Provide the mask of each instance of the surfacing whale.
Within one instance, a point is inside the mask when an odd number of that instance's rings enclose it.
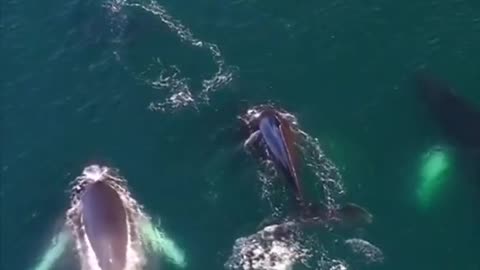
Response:
[[[256,113],[247,118],[242,119],[248,127],[250,131],[250,135],[243,145],[247,148],[259,148],[263,149],[262,157],[273,161],[276,167],[283,175],[292,189],[296,200],[303,205],[304,201],[304,196],[298,173],[298,155],[296,145],[296,137],[291,123],[285,113],[277,109],[270,106],[264,106]]]
[[[83,175],[75,180],[71,196],[71,206],[67,213],[67,225],[75,240],[81,263],[83,269],[119,270],[138,269],[144,264],[144,258],[139,240],[140,228],[136,218],[140,215],[139,207],[129,195],[124,182],[117,176],[115,171],[108,168],[94,165],[85,168]],[[131,260],[134,256],[139,259]]]
[[[143,212],[142,208],[130,194],[126,182],[115,169],[94,165],[84,168],[82,175],[76,178],[72,183],[70,202],[70,206],[65,215],[65,223],[61,230],[34,269],[39,270],[49,270],[54,268],[62,256],[67,254],[72,255],[63,261],[69,265],[61,269],[77,269],[78,261],[82,270],[140,270],[146,267],[152,267],[158,257],[164,258],[173,264],[182,268],[186,266],[185,254],[162,229],[152,222],[151,218]],[[70,247],[74,254],[66,252]],[[152,263],[149,259],[154,259]]]
[[[426,106],[431,115],[436,121],[446,138],[449,145],[453,147],[455,155],[461,168],[462,175],[466,178],[471,180],[470,184],[474,186],[473,190],[478,193],[480,189],[478,189],[480,180],[480,104],[477,105],[461,96],[457,93],[449,83],[425,71],[415,73],[415,83],[419,98]]]
[[[127,216],[125,208],[117,192],[111,187],[103,181],[97,181],[87,186],[81,198],[82,208],[82,222],[85,227],[85,235],[93,249],[97,262],[102,270],[114,270],[125,269],[126,262],[127,248],[129,238],[129,234]]]
[[[372,223],[373,216],[365,209],[353,203],[348,203],[342,206],[336,206],[332,207],[322,204],[312,203],[307,200],[304,195],[302,184],[298,175],[299,162],[298,155],[298,149],[300,142],[299,131],[295,118],[282,109],[267,105],[262,105],[250,110],[241,119],[249,129],[249,136],[244,144],[245,148],[258,152],[261,158],[272,161],[287,181],[296,199],[298,211],[290,215],[305,226],[308,224],[328,226],[333,225],[361,226]]]

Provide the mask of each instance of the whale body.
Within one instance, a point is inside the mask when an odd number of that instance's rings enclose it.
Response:
[[[448,138],[459,147],[480,150],[480,109],[470,102],[458,95],[448,83],[424,72],[416,74],[416,84],[419,91],[419,97],[425,103],[432,115],[436,120]]]
[[[271,109],[262,111],[254,123],[253,129],[256,130],[252,136],[256,137],[256,140],[261,140],[266,148],[268,155],[282,174],[283,174],[290,186],[292,187],[296,200],[303,204],[304,197],[299,178],[297,174],[297,170],[295,138],[291,127],[287,120],[283,119],[275,110]]]
[[[125,269],[126,261],[128,238],[128,227],[126,210],[118,193],[113,188],[103,181],[97,181],[88,185],[81,198],[82,208],[82,221],[84,225],[86,235],[95,254],[99,267],[103,270],[121,270]]]

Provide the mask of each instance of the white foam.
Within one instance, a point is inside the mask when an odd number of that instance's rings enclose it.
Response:
[[[183,42],[193,47],[204,49],[210,54],[212,60],[216,66],[216,72],[210,77],[201,81],[202,89],[192,89],[189,78],[183,76],[181,70],[176,66],[163,67],[159,61],[155,62],[163,69],[156,79],[143,79],[144,82],[149,84],[152,88],[165,90],[169,93],[163,101],[153,102],[149,105],[149,109],[162,111],[175,110],[191,106],[197,108],[200,103],[209,103],[211,93],[223,88],[231,82],[233,78],[234,67],[226,65],[224,58],[217,44],[201,40],[195,37],[189,28],[184,25],[178,20],[172,17],[163,6],[152,0],[143,2],[122,0],[118,0],[109,5],[110,10],[121,10],[120,6],[125,7],[137,8],[155,16],[171,30]],[[177,70],[172,74],[168,75],[164,72],[173,69]]]
[[[302,135],[303,141],[301,147],[302,153],[306,161],[307,166],[312,169],[318,181],[317,183],[321,186],[325,196],[325,201],[328,206],[332,207],[336,206],[336,200],[345,194],[345,188],[343,182],[341,173],[333,162],[326,156],[321,147],[319,140],[300,129],[298,129],[298,134]]]
[[[225,264],[228,269],[259,270],[289,270],[297,263],[304,263],[309,257],[309,250],[301,245],[295,238],[295,234],[287,235],[287,237],[276,237],[273,232],[278,229],[283,229],[283,226],[290,226],[287,224],[271,225],[254,234],[247,237],[243,237],[236,240],[233,249],[232,255]]]
[[[366,264],[376,263],[382,263],[384,260],[384,256],[382,250],[371,243],[363,239],[355,238],[345,240],[345,244],[350,248],[352,252],[358,256],[362,257]]]
[[[105,175],[106,171],[107,173],[108,168],[104,167],[101,167],[97,165],[92,165],[84,169],[82,176],[87,179],[90,179],[94,181],[98,181],[104,179]]]

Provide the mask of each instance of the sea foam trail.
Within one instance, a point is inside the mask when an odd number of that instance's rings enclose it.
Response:
[[[152,102],[149,106],[150,110],[161,111],[175,110],[191,106],[197,109],[200,104],[209,104],[211,92],[212,93],[225,87],[232,81],[235,67],[227,65],[218,45],[210,42],[204,41],[194,36],[190,29],[181,23],[181,21],[171,16],[164,7],[154,1],[144,2],[139,2],[122,0],[120,1],[111,1],[107,6],[114,13],[121,14],[120,10],[124,7],[137,8],[155,16],[163,23],[167,26],[169,30],[176,34],[181,41],[191,46],[205,50],[210,54],[212,60],[216,67],[215,73],[208,78],[201,80],[201,89],[192,89],[190,78],[183,75],[181,69],[175,65],[165,67],[161,64],[161,60],[157,59],[154,64],[163,68],[157,78],[151,79],[142,79],[143,82],[148,84],[153,88],[168,92],[167,96],[163,101],[157,102]],[[116,17],[121,15],[112,15]]]

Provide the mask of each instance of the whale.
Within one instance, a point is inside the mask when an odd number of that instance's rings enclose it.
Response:
[[[477,194],[480,191],[478,183],[480,183],[480,150],[480,106],[460,95],[456,91],[446,80],[441,79],[426,71],[416,72],[414,79],[419,100],[423,103],[432,118],[433,118],[445,137],[446,141],[455,151],[462,172],[468,180],[470,178],[470,185],[477,187],[473,189]]]
[[[99,267],[103,270],[125,270],[128,239],[128,227],[126,210],[118,193],[104,181],[97,181],[87,186],[81,198],[82,212],[81,218],[85,229],[85,234],[94,252]]]
[[[265,219],[259,224],[258,228],[260,228],[279,223],[290,222],[304,229],[315,228],[335,228],[348,229],[368,226],[373,223],[374,217],[369,210],[357,204],[350,202],[343,203],[345,204],[330,207],[322,203],[310,203],[306,205],[299,211],[289,213],[286,218],[273,217],[269,217]]]
[[[271,107],[265,107],[260,110],[258,114],[254,115],[247,123],[250,129],[250,134],[244,145],[247,148],[255,147],[264,149],[264,157],[272,161],[275,166],[284,177],[289,185],[292,189],[297,202],[304,205],[304,196],[301,183],[298,174],[298,156],[296,144],[296,139],[292,125],[289,122],[282,114],[282,113]]]
[[[249,111],[242,119],[249,129],[249,137],[244,143],[244,147],[248,149],[259,150],[260,157],[272,161],[276,168],[285,178],[294,195],[297,204],[295,211],[288,215],[303,226],[326,226],[339,225],[342,227],[351,227],[367,225],[373,223],[373,215],[366,209],[354,203],[347,203],[341,206],[332,207],[318,202],[313,203],[306,199],[298,172],[298,153],[296,123],[286,112],[269,105],[263,105]],[[267,224],[273,220],[267,220]]]
[[[425,104],[432,116],[436,121],[450,142],[464,150],[480,152],[480,107],[467,100],[455,92],[451,85],[444,80],[424,71],[425,72],[418,72],[415,76],[415,82],[420,100]]]
[[[163,228],[156,224],[152,218],[142,210],[142,206],[133,198],[128,187],[127,180],[121,176],[118,169],[94,164],[84,168],[82,174],[74,179],[70,185],[70,206],[62,219],[62,225],[52,239],[51,243],[36,263],[32,270],[72,269],[93,270],[132,270],[149,269],[158,263],[157,257],[165,259],[179,268],[184,268],[187,264],[185,253],[166,232]],[[74,252],[76,256],[72,256],[69,251]]]

